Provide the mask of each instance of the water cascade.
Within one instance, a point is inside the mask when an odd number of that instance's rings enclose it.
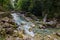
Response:
[[[34,32],[33,31],[29,31],[30,27],[31,29],[31,25],[32,23],[31,22],[27,22],[24,18],[19,15],[18,14],[18,13],[12,13],[11,16],[12,14],[14,21],[15,19],[15,24],[16,22],[19,26],[20,25],[17,29],[19,30],[20,27],[21,29],[21,24],[24,24],[22,28],[23,29],[25,30],[25,33],[33,37],[34,36]],[[16,1],[14,0],[10,0],[12,4],[13,8],[15,8],[14,4],[16,4],[14,2]],[[21,13],[19,13],[19,14],[20,14]]]
[[[14,8],[15,8],[14,4],[16,4],[14,2],[16,1],[14,0],[10,0],[13,7]]]
[[[47,15],[46,13],[43,19],[43,22],[46,22],[47,16]]]
[[[10,15],[14,16],[13,17],[15,21],[15,23],[18,23],[16,24],[21,25],[21,23],[24,24],[22,27],[25,31],[26,34],[31,36],[34,37],[34,32],[33,31],[29,31],[29,30],[31,27],[32,23],[31,22],[27,22],[27,21],[22,19],[25,19],[16,13],[14,13]],[[19,26],[18,29],[18,31],[20,27],[21,29],[21,26]]]

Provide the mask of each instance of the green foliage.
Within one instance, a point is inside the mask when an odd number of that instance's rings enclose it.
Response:
[[[27,11],[30,3],[30,0],[18,0],[16,8],[18,10]]]
[[[40,15],[42,14],[42,6],[41,1],[35,0],[18,0],[16,6],[16,10],[25,11],[27,11],[37,15]],[[38,13],[39,14],[37,14],[37,13]]]
[[[31,3],[29,8],[29,12],[31,12],[37,16],[41,16],[42,12],[42,4],[40,0],[31,0],[31,2],[29,3]]]
[[[60,0],[15,0],[15,10],[22,11],[27,11],[32,13],[38,16],[42,16],[43,15],[48,14],[48,17],[56,17],[60,16]],[[0,7],[1,5],[4,9],[9,10],[14,8],[12,6],[10,0],[2,0],[4,1],[0,0]]]
[[[12,6],[10,0],[5,0],[3,3],[3,7],[8,10],[12,9]]]
[[[0,6],[4,9],[8,11],[8,10],[13,9],[11,4],[10,0],[0,0]]]
[[[2,0],[0,0],[0,6],[2,6],[2,2],[3,4]]]
[[[0,37],[0,40],[5,40],[5,37]]]

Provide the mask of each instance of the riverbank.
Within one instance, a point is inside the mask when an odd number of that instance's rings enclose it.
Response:
[[[31,37],[29,35],[27,35],[24,33],[24,30],[20,30],[20,31],[17,30],[17,27],[18,27],[14,20],[14,21],[12,16],[11,13],[2,13],[0,14],[0,18],[1,20],[0,20],[0,26],[1,28],[0,28],[0,35],[3,36],[1,40],[3,39],[5,40],[6,39],[6,40],[31,40]],[[35,33],[35,36],[34,37],[32,37],[34,40],[37,40],[38,39],[38,40],[60,40],[60,29],[59,28],[47,28],[45,27],[46,24],[43,24],[43,23],[38,23],[42,21],[39,21],[38,20],[36,21],[36,20],[29,16],[26,16],[24,14],[18,14],[18,15],[21,15],[23,19],[24,18],[23,20],[26,20],[27,22],[32,22],[33,24],[31,25],[31,28],[29,29],[30,31],[32,30]],[[21,24],[23,26],[24,24]],[[6,38],[4,39],[4,38]],[[19,17],[20,18],[20,17]],[[37,22],[38,21],[38,22]],[[59,27],[59,26],[58,26]]]

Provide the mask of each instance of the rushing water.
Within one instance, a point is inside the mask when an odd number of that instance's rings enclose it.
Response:
[[[24,24],[22,25],[23,26],[22,29],[24,29],[26,34],[30,35],[30,36],[34,36],[35,35],[34,32],[36,33],[44,34],[44,35],[47,35],[47,34],[52,34],[53,32],[57,32],[58,30],[60,30],[60,29],[57,29],[57,28],[46,28],[46,29],[43,29],[43,30],[39,29],[39,28],[33,28],[33,31],[29,31],[30,28],[31,28],[31,26],[33,24],[32,22],[28,22],[22,16],[19,15],[19,13],[13,13],[13,14],[11,14],[13,16],[13,18],[15,20],[15,23],[17,23],[18,25],[20,25],[20,26],[18,27],[18,31],[21,28],[21,24]],[[35,31],[33,32],[33,31]]]
[[[13,7],[14,8],[15,8],[15,4],[14,6],[15,2],[14,4],[15,0],[10,0]]]
[[[22,27],[25,31],[26,34],[31,36],[34,37],[34,32],[33,31],[29,31],[30,27],[31,29],[31,24],[33,23],[29,22],[27,22],[27,21],[22,19],[25,19],[16,13],[12,13],[14,14],[10,14],[12,15],[14,20],[15,20],[15,24],[16,23],[19,25],[24,24]],[[21,29],[21,26],[19,26],[18,29],[18,31],[20,27]]]
[[[33,23],[29,21],[28,23],[24,18],[25,17],[21,17],[23,16],[19,13],[12,13],[11,16],[12,14],[14,21],[15,19],[15,23],[17,23],[19,25],[17,29],[19,31],[23,29],[24,30],[25,30],[26,35],[28,35],[32,37],[31,40],[34,40],[35,35],[36,37],[35,33],[37,33],[41,35],[42,37],[43,38],[48,35],[58,32],[60,32],[60,29],[52,28],[47,28],[42,30],[42,29],[37,28],[38,26],[36,24],[34,29],[33,27],[33,31],[29,31],[29,30],[31,27],[31,26]],[[39,38],[40,38],[40,37],[39,36]]]
[[[20,25],[18,28],[18,30],[21,28],[21,24],[24,24],[22,28],[23,29],[25,30],[25,33],[33,37],[34,36],[34,32],[33,31],[29,31],[30,27],[31,29],[31,24],[33,23],[29,22],[28,22],[22,17],[16,13],[12,13],[14,14],[10,14],[12,15],[14,20],[15,20],[15,24],[16,22],[19,26]],[[14,3],[15,0],[11,0],[11,1],[13,8],[15,8]]]
[[[47,14],[46,14],[43,19],[44,22],[46,22],[47,16]]]

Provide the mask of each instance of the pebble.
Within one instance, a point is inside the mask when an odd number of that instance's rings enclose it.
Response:
[[[54,40],[59,40],[56,38],[54,38]]]

